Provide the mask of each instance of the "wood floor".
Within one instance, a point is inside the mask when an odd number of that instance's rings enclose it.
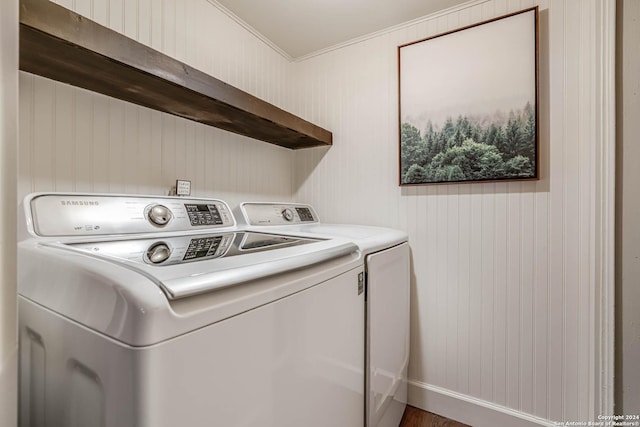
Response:
[[[440,416],[432,413],[426,412],[411,406],[407,406],[400,425],[399,427],[470,427],[470,426]]]

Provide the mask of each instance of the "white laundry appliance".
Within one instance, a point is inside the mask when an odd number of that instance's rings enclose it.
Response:
[[[400,424],[407,402],[407,372],[409,356],[409,307],[410,301],[409,254],[408,237],[406,233],[394,229],[356,225],[325,224],[320,222],[312,206],[303,204],[246,202],[240,205],[236,211],[236,216],[241,224],[248,230],[289,233],[310,238],[335,238],[346,239],[358,245],[366,275],[366,407],[365,418],[367,427],[396,427]]]
[[[28,195],[23,202],[19,244],[20,426],[110,427],[243,426],[299,427],[360,426],[364,424],[365,297],[361,282],[364,269],[359,249],[349,238],[297,236],[293,233],[254,232],[239,229],[227,204],[220,200],[170,197],[54,193]]]

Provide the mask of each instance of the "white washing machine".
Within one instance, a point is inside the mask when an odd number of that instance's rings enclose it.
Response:
[[[358,245],[366,273],[366,403],[365,418],[367,427],[396,427],[400,424],[407,402],[407,372],[409,356],[409,307],[410,303],[409,250],[406,233],[393,229],[354,225],[320,224],[316,211],[310,205],[283,203],[254,203],[248,202],[240,205],[236,211],[236,217],[247,230],[290,233],[311,238],[335,238],[346,239]]]
[[[365,297],[362,284],[364,268],[359,248],[348,238],[240,230],[224,201],[208,199],[80,194],[33,194],[24,199],[19,248],[20,426],[110,427],[243,426],[299,427],[360,426],[364,424]]]

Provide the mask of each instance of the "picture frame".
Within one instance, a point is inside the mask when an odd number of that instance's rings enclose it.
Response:
[[[399,140],[399,186],[480,182],[539,180],[538,73],[538,6],[398,46]]]

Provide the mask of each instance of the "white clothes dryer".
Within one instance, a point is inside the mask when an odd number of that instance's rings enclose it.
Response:
[[[364,271],[359,249],[350,239],[239,230],[227,204],[220,200],[170,197],[52,193],[30,195],[23,201],[19,243],[20,426],[112,427],[241,426],[282,427],[362,426],[364,422],[364,293],[359,280]]]
[[[311,238],[335,238],[346,239],[358,245],[365,273],[366,317],[366,403],[365,418],[367,427],[396,427],[400,424],[407,402],[407,372],[409,357],[409,309],[410,301],[409,252],[408,237],[406,233],[394,229],[356,225],[325,224],[320,222],[317,214],[312,206],[304,204],[247,202],[240,205],[236,211],[236,218],[247,230],[290,233]]]

